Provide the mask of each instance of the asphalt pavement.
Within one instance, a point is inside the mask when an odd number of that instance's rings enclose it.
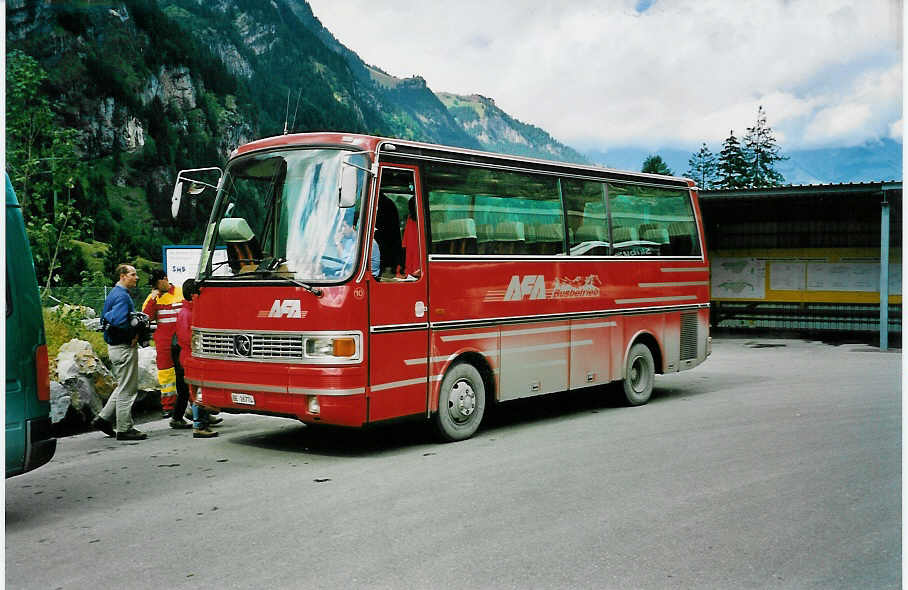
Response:
[[[217,439],[201,440],[168,428],[166,419],[145,423],[146,442],[117,442],[96,431],[61,439],[50,464],[6,482],[6,587],[76,590],[95,587],[154,588],[752,588],[899,588],[901,584],[901,353],[855,344],[834,345],[801,340],[718,338],[708,361],[694,370],[658,378],[652,402],[637,408],[621,407],[611,390],[601,388],[509,403],[497,408],[472,440],[440,445],[420,422],[362,430],[312,429],[289,419],[227,414]]]

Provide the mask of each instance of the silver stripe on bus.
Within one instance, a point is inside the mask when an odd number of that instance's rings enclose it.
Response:
[[[617,322],[598,322],[593,324],[573,325],[571,326],[572,330],[578,330],[599,328],[608,327],[617,327]]]
[[[442,336],[441,339],[444,342],[449,342],[466,340],[490,338],[498,337],[499,334],[496,332],[486,332],[488,333],[469,334],[445,336]]]
[[[275,386],[256,384],[225,382],[207,381],[192,379],[186,379],[187,382],[200,387],[207,387],[230,390],[241,392],[257,392],[300,394],[331,396],[344,396],[364,394],[365,388],[343,389],[318,389]]]
[[[674,287],[697,286],[709,286],[709,281],[691,281],[689,282],[675,282],[653,283],[638,283],[638,287],[645,288]]]
[[[679,296],[669,296],[663,297],[643,298],[621,299],[616,299],[615,304],[638,303],[665,302],[670,301],[678,301],[696,299],[697,295],[683,295]]]
[[[559,342],[550,344],[523,347],[503,348],[501,350],[502,355],[507,354],[512,354],[550,350],[554,350],[564,348],[569,348],[572,344],[569,342]],[[586,341],[590,343],[592,341]]]
[[[408,366],[423,365],[429,363],[447,363],[455,359],[457,354],[451,354],[449,355],[443,355],[427,358],[405,359],[404,364]],[[478,352],[488,357],[490,357],[499,353],[499,349],[495,348],[496,349],[489,349],[479,350]]]
[[[514,365],[508,368],[513,371],[523,369],[567,365],[568,363],[567,359],[556,359],[553,360]]]
[[[642,315],[680,311],[706,309],[710,307],[710,303],[686,304],[600,310],[519,316],[505,316],[433,322],[429,326],[434,330],[472,329],[505,325],[528,324],[564,320],[580,320],[604,318],[617,315]]]
[[[161,318],[157,320],[157,323],[161,324],[172,323],[176,323],[177,319],[177,318],[173,317],[175,318]]]
[[[533,328],[503,331],[501,332],[502,336],[530,335],[535,334],[562,332],[570,329],[570,326],[565,325],[563,326],[558,326],[539,328]]]
[[[706,267],[677,268],[661,268],[660,271],[665,273],[686,272],[707,272],[711,269],[708,266]]]
[[[392,382],[375,385],[370,386],[370,390],[374,392],[401,387],[406,387],[412,385],[425,384],[429,381],[427,377],[421,377],[417,378]]]
[[[702,256],[627,256],[614,255],[610,256],[605,255],[597,256],[577,256],[561,254],[551,255],[514,254],[510,255],[492,254],[445,254],[435,253],[428,256],[429,262],[460,262],[464,261],[473,262],[519,262],[552,261],[561,263],[600,262],[614,262],[621,261],[625,262],[640,261],[703,261]],[[691,272],[695,270],[709,270],[705,268],[690,269]]]
[[[374,326],[370,327],[370,333],[385,333],[424,330],[429,328],[428,321],[423,323],[401,324],[384,325]]]
[[[301,388],[288,388],[288,393],[293,394],[318,395],[323,396],[344,396],[365,394],[365,388],[343,389],[323,389]]]

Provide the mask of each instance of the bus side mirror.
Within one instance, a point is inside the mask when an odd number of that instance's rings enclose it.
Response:
[[[339,208],[348,208],[354,206],[357,201],[359,186],[358,178],[359,170],[355,167],[348,165],[342,166],[339,187]]]
[[[182,197],[183,187],[183,181],[178,180],[175,185],[172,197],[171,210],[172,217],[176,219],[178,215],[180,207]]]
[[[204,192],[208,188],[212,188],[217,192],[220,188],[223,178],[223,172],[220,168],[214,167],[182,170],[178,173],[172,196],[171,209],[171,213],[174,220],[178,215],[183,195],[184,189],[192,198]],[[186,175],[193,172],[193,176],[200,174],[211,182],[206,182]],[[215,172],[219,173],[216,180],[210,177]],[[188,187],[183,186],[186,182],[190,183]]]

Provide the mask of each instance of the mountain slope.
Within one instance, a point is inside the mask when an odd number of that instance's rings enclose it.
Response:
[[[437,93],[440,99],[463,129],[477,140],[484,150],[555,160],[583,163],[589,162],[586,158],[571,148],[554,140],[547,132],[537,127],[523,123],[513,118],[496,106],[494,100],[477,94],[466,96],[447,93]]]

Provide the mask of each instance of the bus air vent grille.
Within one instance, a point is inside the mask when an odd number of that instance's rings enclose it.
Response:
[[[696,312],[690,313],[681,313],[681,320],[680,351],[680,360],[689,360],[697,358],[698,338],[698,321]]]

